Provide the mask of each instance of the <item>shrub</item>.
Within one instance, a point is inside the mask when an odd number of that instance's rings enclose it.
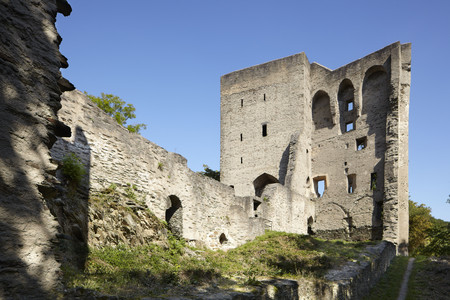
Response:
[[[64,175],[65,176],[71,181],[78,184],[86,173],[86,171],[85,167],[81,161],[81,160],[77,155],[73,153],[68,153],[70,154],[65,155],[62,161],[63,165],[62,166],[62,171]]]

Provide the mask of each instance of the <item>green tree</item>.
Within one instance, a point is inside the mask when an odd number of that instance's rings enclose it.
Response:
[[[431,209],[423,204],[419,204],[410,200],[409,201],[409,251],[411,255],[422,254],[420,255],[435,256],[450,255],[450,222],[447,222],[440,219],[437,219],[431,216]]]
[[[129,132],[139,133],[141,129],[145,129],[147,128],[146,124],[127,125],[127,120],[136,118],[135,112],[135,108],[132,104],[128,104],[123,100],[119,97],[112,94],[101,93],[101,97],[97,97],[84,92],[86,96],[90,99],[100,108],[117,121],[117,123],[127,128]]]
[[[427,244],[428,231],[432,228],[433,223],[432,222],[431,209],[423,204],[419,204],[409,199],[409,253],[414,254],[421,251],[418,251]]]
[[[205,164],[203,165],[204,171],[197,172],[199,173],[206,176],[214,179],[218,181],[220,181],[220,171],[210,169],[208,165]]]

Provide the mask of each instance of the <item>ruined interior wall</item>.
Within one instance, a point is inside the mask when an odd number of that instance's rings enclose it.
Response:
[[[270,228],[271,230],[302,234],[308,234],[308,218],[314,215],[313,207],[310,203],[310,199],[305,197],[278,183],[277,183],[267,185],[261,197],[265,205],[261,215],[264,219],[269,221]]]
[[[64,87],[59,68],[67,64],[57,48],[61,40],[55,28],[56,14],[61,11],[67,16],[70,12],[70,6],[64,1],[38,1],[2,0],[0,4],[0,87],[0,147],[1,151],[0,168],[0,298],[19,297],[30,299],[34,297],[47,298],[49,292],[57,287],[59,265],[54,256],[57,228],[46,202],[54,191],[52,182],[56,166],[50,162],[49,147],[54,143],[57,122],[56,111],[60,108],[59,97]]]
[[[284,184],[289,153],[288,148],[293,128],[297,129],[301,128],[301,113],[303,102],[304,67],[307,63],[304,53],[277,60],[225,75],[221,79],[221,181],[226,184],[234,186],[237,195],[245,196],[254,195],[255,191],[252,182],[259,176],[266,173],[276,178]],[[262,135],[262,124],[267,124],[267,136]]]
[[[169,196],[174,196],[181,202],[182,212],[182,218],[177,222],[182,223],[181,234],[185,239],[207,241],[210,248],[221,248],[234,247],[256,236],[251,232],[264,233],[263,223],[251,221],[240,200],[236,199],[232,188],[212,179],[196,173],[188,169],[186,159],[178,154],[169,152],[137,134],[130,133],[92,103],[85,95],[78,91],[74,91],[62,95],[62,108],[57,115],[66,124],[71,127],[74,133],[71,138],[63,138],[58,140],[52,149],[52,155],[55,160],[61,161],[66,154],[72,152],[79,156],[88,169],[89,186],[90,192],[100,191],[112,184],[122,186],[135,185],[138,198],[142,199],[158,218],[164,220],[166,216],[166,210],[170,208],[172,204]],[[242,212],[241,218],[231,215],[230,208],[237,205]],[[228,240],[226,244],[217,243],[222,232],[226,235]],[[256,227],[254,230],[240,231],[242,227]],[[234,222],[229,221],[234,217]]]
[[[407,186],[407,176],[399,177],[394,158],[400,143],[403,148],[407,148],[405,141],[398,139],[398,129],[393,126],[399,121],[397,104],[392,99],[395,93],[391,87],[401,76],[399,72],[393,72],[402,58],[397,54],[401,43],[396,43],[336,70],[327,72],[323,67],[315,66],[312,70],[318,70],[322,76],[313,76],[311,100],[321,103],[317,96],[326,95],[329,101],[327,111],[319,107],[328,114],[317,115],[326,119],[331,117],[331,121],[318,119],[326,125],[315,128],[312,137],[312,178],[322,177],[326,178],[326,189],[322,197],[316,197],[316,217],[315,230],[321,235],[328,238],[374,239],[386,239],[399,245],[397,228],[399,224],[407,225],[404,218],[400,219],[401,214],[405,215],[405,210],[385,209],[386,200],[384,196],[387,189],[387,184],[400,183]],[[398,199],[399,195],[392,187],[392,199]],[[348,131],[345,126],[352,121],[354,128]],[[349,110],[347,104],[353,98],[353,108]],[[364,149],[357,148],[364,139]],[[349,191],[350,180],[355,184]],[[372,174],[376,174],[376,185],[373,180]],[[386,211],[391,211],[390,216],[386,218]],[[387,226],[386,221],[394,225]]]

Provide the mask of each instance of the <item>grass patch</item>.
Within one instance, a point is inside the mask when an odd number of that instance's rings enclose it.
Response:
[[[157,244],[153,244],[131,248],[126,246],[106,247],[99,249],[91,249],[83,271],[69,268],[64,269],[66,287],[82,287],[113,295],[137,297],[141,295],[161,295],[177,286],[198,286],[214,284],[226,289],[231,288],[235,289],[247,285],[258,285],[260,277],[288,277],[292,278],[309,277],[321,278],[331,268],[336,267],[350,260],[356,259],[369,242],[359,242],[327,241],[301,235],[276,232],[268,232],[252,241],[228,252],[189,248],[183,241],[169,235],[168,246],[164,247]]]
[[[418,299],[448,299],[450,292],[450,263],[448,257],[434,258],[419,256],[415,260],[414,265],[408,285],[408,293],[406,298],[407,300]]]
[[[377,300],[382,299],[384,300],[397,299],[405,271],[408,263],[409,257],[401,256],[396,256],[393,260],[387,271],[381,278],[377,284],[371,289],[369,295],[363,299],[367,300]]]

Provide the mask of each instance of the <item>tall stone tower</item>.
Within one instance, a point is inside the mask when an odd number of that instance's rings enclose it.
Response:
[[[408,240],[408,124],[411,48],[409,44],[401,44],[397,42],[365,57],[335,70],[331,70],[316,63],[310,63],[304,53],[291,56],[224,75],[221,79],[221,181],[234,187],[237,196],[251,196],[268,203],[264,217],[275,223],[274,229],[302,233],[314,233],[326,238],[367,239],[384,239],[394,242],[399,248],[399,253],[405,253]]]

